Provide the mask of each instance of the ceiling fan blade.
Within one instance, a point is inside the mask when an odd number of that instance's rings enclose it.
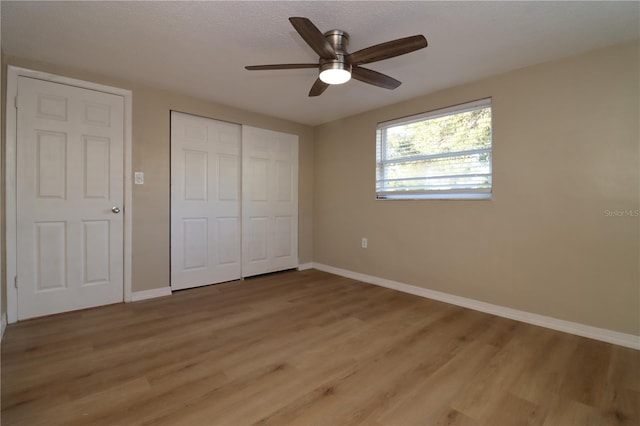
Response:
[[[354,65],[364,64],[378,61],[409,53],[427,47],[427,39],[422,35],[417,35],[387,42],[372,46],[352,53],[347,56],[347,61]]]
[[[325,83],[319,78],[317,78],[310,91],[308,96],[311,97],[319,96],[321,94],[326,90],[329,85],[329,84]]]
[[[355,65],[352,69],[352,77],[360,81],[380,87],[388,89],[394,89],[401,85],[401,82],[393,78],[386,75],[370,69],[364,68]]]
[[[319,64],[274,64],[272,65],[263,65],[245,66],[245,70],[278,70],[295,69],[314,68],[318,68]]]
[[[333,48],[325,38],[322,33],[308,18],[300,17],[290,17],[289,20],[296,30],[309,46],[323,59],[337,59],[337,56]]]

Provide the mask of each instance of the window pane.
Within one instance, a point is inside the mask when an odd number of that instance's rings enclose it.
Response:
[[[467,189],[472,190],[481,189],[490,191],[492,183],[491,174],[492,167],[491,150],[491,111],[490,100],[486,100],[482,104],[469,109],[469,103],[445,115],[435,111],[419,120],[408,118],[405,123],[397,122],[390,126],[378,126],[376,188],[377,192],[403,192],[411,191],[419,197],[420,192],[426,193],[450,190],[458,193]]]

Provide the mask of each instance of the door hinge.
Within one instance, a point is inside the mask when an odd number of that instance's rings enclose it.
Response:
[[[18,279],[17,275],[15,276],[14,277],[14,288],[16,288],[17,290],[18,286]]]
[[[18,108],[18,96],[15,96],[14,99],[14,105],[17,110]]]

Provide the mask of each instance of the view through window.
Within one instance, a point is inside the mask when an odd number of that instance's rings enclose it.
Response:
[[[491,99],[489,98],[378,124],[377,137],[377,146],[376,195],[378,199],[465,198],[485,199],[491,197],[492,187],[492,120]]]

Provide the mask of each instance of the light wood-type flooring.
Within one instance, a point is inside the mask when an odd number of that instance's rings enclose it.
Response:
[[[425,425],[448,424],[521,425],[640,425],[640,352],[534,326],[366,284],[314,270],[285,272],[236,282],[178,292],[169,297],[92,309],[28,321],[8,326],[2,345],[2,425],[167,425],[188,426],[211,425]]]

